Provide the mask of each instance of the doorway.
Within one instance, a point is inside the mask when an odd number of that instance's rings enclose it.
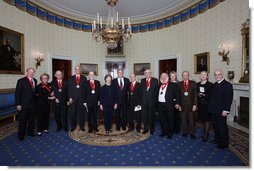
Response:
[[[63,79],[69,79],[71,77],[72,71],[71,73],[72,61],[70,60],[56,59],[52,59],[52,80],[55,79],[54,73],[58,70],[62,71],[63,77]]]
[[[167,59],[165,60],[159,60],[159,78],[160,76],[163,72],[164,72],[168,74],[172,71],[176,71],[177,73],[177,59]]]

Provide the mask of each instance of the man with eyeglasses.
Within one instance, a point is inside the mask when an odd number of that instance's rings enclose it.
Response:
[[[220,149],[227,148],[229,144],[228,131],[227,120],[227,116],[230,112],[230,108],[232,103],[233,97],[233,89],[232,84],[227,81],[224,79],[222,70],[219,69],[214,72],[214,77],[216,81],[214,85],[213,91],[211,94],[210,100],[208,108],[208,112],[211,113],[211,116],[213,124],[214,129],[215,137],[214,141],[211,143],[218,144],[216,147]]]

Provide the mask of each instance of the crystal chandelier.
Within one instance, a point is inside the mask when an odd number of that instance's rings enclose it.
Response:
[[[128,23],[126,27],[124,23],[124,18],[122,18],[121,26],[120,24],[119,26],[118,13],[115,8],[118,1],[119,0],[104,0],[107,2],[108,6],[108,16],[106,26],[102,25],[102,17],[99,16],[99,13],[97,13],[97,22],[95,19],[92,25],[92,35],[94,39],[98,42],[102,40],[102,42],[106,44],[109,49],[113,49],[117,47],[118,42],[126,42],[131,39],[131,35],[132,35],[131,31],[130,18],[128,18]]]

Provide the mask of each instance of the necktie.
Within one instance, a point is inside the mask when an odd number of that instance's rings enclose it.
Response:
[[[146,81],[146,84],[147,88],[150,87],[150,82],[148,78]]]
[[[123,87],[123,83],[121,77],[120,79],[120,87],[121,91]]]
[[[59,88],[62,88],[62,81],[60,80],[58,80],[58,84]]]
[[[32,77],[30,80],[32,87],[33,89],[34,87],[34,83]]]

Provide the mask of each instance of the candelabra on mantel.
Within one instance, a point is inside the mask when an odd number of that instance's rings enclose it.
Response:
[[[109,49],[113,49],[117,47],[117,43],[123,41],[121,42],[126,42],[131,39],[132,34],[130,20],[129,16],[127,22],[127,26],[125,26],[124,19],[123,17],[121,21],[121,25],[119,25],[119,20],[118,13],[115,8],[118,1],[119,0],[104,0],[107,2],[108,6],[108,16],[106,25],[102,25],[102,17],[99,16],[99,13],[97,13],[97,20],[94,20],[92,26],[92,35],[94,39],[98,42],[102,40],[102,42],[106,44]]]

